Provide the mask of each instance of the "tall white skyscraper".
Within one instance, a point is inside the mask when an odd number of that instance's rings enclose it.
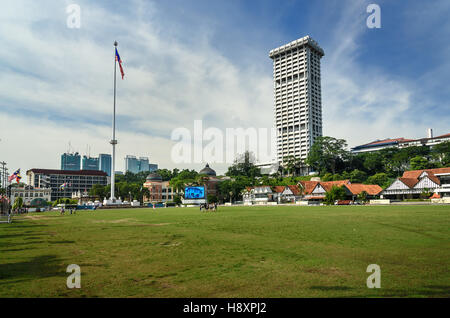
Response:
[[[286,163],[286,156],[292,156],[305,160],[316,137],[322,136],[321,76],[320,69],[320,60],[324,53],[323,49],[310,36],[306,36],[270,51],[269,55],[273,62],[274,94],[274,110],[275,126],[277,130],[277,159],[280,164]]]

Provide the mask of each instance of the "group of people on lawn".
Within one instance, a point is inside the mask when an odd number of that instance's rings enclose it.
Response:
[[[206,203],[204,204],[200,204],[200,211],[205,210],[205,211],[209,210],[216,211],[217,209],[217,203]]]
[[[67,210],[71,211],[70,212],[70,214],[76,214],[76,210],[75,208],[71,208]],[[63,207],[61,207],[60,213],[61,215],[65,214],[65,208]]]

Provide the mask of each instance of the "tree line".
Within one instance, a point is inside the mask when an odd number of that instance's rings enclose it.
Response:
[[[260,170],[255,164],[254,155],[248,151],[238,156],[228,168],[224,176],[217,176],[222,181],[218,183],[217,196],[208,196],[208,202],[221,202],[236,201],[242,199],[242,192],[248,187],[263,185],[272,186],[279,186],[296,185],[300,181],[310,180],[314,176],[320,176],[322,181],[328,181],[348,179],[353,183],[377,184],[384,188],[391,184],[394,179],[402,175],[403,171],[444,167],[450,165],[450,142],[441,143],[431,148],[427,146],[414,146],[403,148],[390,147],[378,151],[354,154],[347,150],[347,142],[343,139],[326,136],[316,138],[305,161],[299,159],[292,156],[287,158],[284,165],[280,166],[278,171],[270,175],[262,175]],[[148,190],[143,185],[149,172],[141,172],[137,174],[126,172],[125,174],[116,176],[116,194],[124,199],[136,199],[142,201],[143,197],[149,194]],[[176,168],[172,170],[166,169],[160,169],[155,172],[161,176],[163,181],[169,181],[170,186],[180,193],[187,186],[200,186],[205,184],[208,176],[200,174],[194,170]],[[102,198],[110,196],[110,185],[106,186],[94,185],[89,194]],[[299,171],[308,166],[315,171],[315,175],[300,176]],[[181,199],[176,195],[174,201],[180,203]]]
[[[316,138],[305,163],[317,171],[323,181],[350,179],[352,182],[376,184],[385,187],[394,179],[402,175],[404,171],[411,170],[418,170],[445,167],[450,165],[450,142],[445,142],[432,147],[426,146],[412,146],[403,148],[391,147],[385,148],[377,151],[360,153],[354,154],[347,150],[347,142],[343,139],[338,139],[327,136]]]

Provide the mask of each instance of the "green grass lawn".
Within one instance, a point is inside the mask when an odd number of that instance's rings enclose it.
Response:
[[[341,206],[319,207],[280,206],[276,207],[220,207],[218,212],[200,212],[197,208],[137,209],[80,211],[75,215],[60,216],[57,212],[34,213],[15,218],[13,224],[0,224],[0,297],[450,297],[450,206]],[[67,289],[66,284],[68,264],[78,264],[81,268],[81,289]],[[381,268],[381,289],[369,289],[366,285],[368,264],[378,264]]]

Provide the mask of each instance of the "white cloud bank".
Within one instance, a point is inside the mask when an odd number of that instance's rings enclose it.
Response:
[[[66,6],[71,2],[39,1],[11,1],[4,4],[0,12],[2,45],[0,49],[0,139],[1,159],[7,161],[10,169],[59,168],[60,154],[67,150],[69,142],[82,153],[90,145],[92,155],[110,152],[113,68],[113,40],[119,41],[119,51],[124,62],[125,80],[118,79],[117,112],[118,164],[115,170],[124,170],[124,155],[146,156],[163,168],[201,168],[202,164],[176,165],[169,159],[173,143],[170,139],[171,131],[178,127],[192,128],[194,120],[203,119],[204,128],[217,127],[224,131],[228,127],[271,127],[273,122],[273,97],[272,74],[267,71],[268,57],[251,65],[244,65],[227,57],[213,46],[214,29],[205,29],[194,34],[186,29],[173,28],[168,13],[158,11],[157,3],[134,1],[126,5],[126,10],[110,10],[100,7],[95,1],[78,1],[81,8],[81,29],[66,28]],[[394,78],[379,68],[358,64],[359,40],[365,30],[365,0],[342,8],[341,20],[333,27],[331,41],[316,39],[325,50],[326,55],[322,61],[322,79],[324,134],[346,139],[351,146],[377,138],[398,137],[419,137],[425,134],[425,129],[430,123],[438,131],[446,132],[447,123],[436,121],[429,115],[414,119],[410,114],[418,111],[417,101],[412,100],[417,87],[407,81]],[[226,171],[226,165],[213,166],[219,172]]]

